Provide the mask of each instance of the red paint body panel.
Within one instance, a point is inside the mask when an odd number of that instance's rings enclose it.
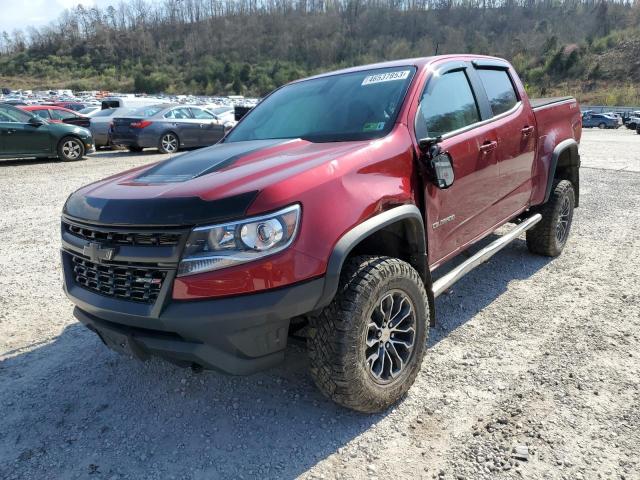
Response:
[[[471,61],[490,57],[458,55],[398,61],[345,70],[352,71],[382,67],[415,65],[417,69],[391,133],[379,140],[329,143],[313,143],[299,139],[254,151],[218,171],[179,183],[143,184],[132,180],[152,165],[130,171],[85,187],[84,192],[94,197],[133,199],[198,196],[209,201],[252,191],[259,191],[246,215],[256,215],[296,203],[302,204],[301,224],[295,242],[285,251],[262,260],[216,271],[178,278],[174,283],[173,298],[181,300],[237,295],[277,288],[322,276],[326,271],[328,260],[337,242],[344,234],[363,221],[396,205],[415,204],[424,211],[429,264],[434,269],[528,208],[543,201],[553,148],[565,139],[581,139],[580,112],[575,101],[550,106],[534,112],[516,72],[510,69],[521,103],[510,113],[443,140],[440,146],[452,156],[456,180],[448,190],[439,189],[420,175],[417,164],[419,152],[414,123],[421,92],[439,65],[452,61]],[[480,147],[487,142],[495,142],[495,149],[487,153],[480,152]],[[455,220],[434,228],[433,224],[454,214]]]
[[[542,188],[534,188],[530,202],[533,206],[544,201],[544,188],[548,179],[550,165],[554,148],[562,141],[568,139],[574,139],[579,143],[582,131],[581,111],[576,101],[539,108],[534,110],[537,126],[537,152],[532,173],[532,183],[537,186],[542,186]]]
[[[72,114],[77,117],[83,117],[76,112],[72,110],[63,107],[50,105],[30,105],[28,106],[23,106],[19,107],[23,110],[28,111],[54,110],[63,111]],[[62,120],[50,118],[47,120],[52,123],[63,123]]]

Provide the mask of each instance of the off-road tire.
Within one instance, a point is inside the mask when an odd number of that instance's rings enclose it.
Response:
[[[323,394],[340,405],[358,411],[368,413],[383,411],[401,399],[413,384],[420,368],[426,346],[429,324],[428,300],[423,282],[416,270],[409,264],[399,259],[381,256],[358,256],[350,259],[343,267],[338,291],[333,301],[317,316],[310,320],[308,343],[311,376]],[[384,385],[375,381],[366,359],[367,337],[372,312],[387,292],[399,292],[409,299],[414,309],[415,319],[415,334],[412,352],[396,378]]]
[[[167,132],[162,134],[159,140],[158,147],[158,152],[166,154],[172,154],[177,153],[180,147],[180,141],[178,135],[173,132]],[[169,138],[173,138],[172,142],[175,142],[175,150],[168,147]]]
[[[542,220],[532,228],[526,232],[526,240],[529,251],[536,254],[553,257],[560,255],[566,243],[569,236],[572,223],[575,203],[575,194],[573,186],[571,182],[567,180],[555,181],[549,199],[538,212],[542,214]],[[559,239],[557,234],[558,230],[558,225],[562,217],[568,222],[566,226],[567,232]],[[567,216],[563,215],[565,206],[565,202],[568,202],[569,211]]]
[[[139,153],[143,151],[143,147],[134,146],[131,146],[127,147],[129,151],[135,153]]]
[[[57,154],[59,159],[63,161],[69,162],[81,160],[85,154],[85,148],[83,142],[79,138],[72,136],[68,136],[61,139],[57,147]]]

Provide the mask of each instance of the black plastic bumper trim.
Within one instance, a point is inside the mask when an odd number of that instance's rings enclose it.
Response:
[[[193,301],[169,301],[156,318],[151,315],[151,311],[133,303],[101,296],[74,285],[66,284],[65,290],[70,299],[77,305],[74,314],[81,322],[100,335],[103,340],[110,335],[123,335],[131,345],[131,350],[137,357],[158,356],[177,363],[194,363],[207,368],[220,370],[232,374],[244,375],[270,367],[282,360],[287,342],[289,321],[293,317],[311,312],[321,295],[324,287],[324,277],[287,287],[259,293],[227,298]]]

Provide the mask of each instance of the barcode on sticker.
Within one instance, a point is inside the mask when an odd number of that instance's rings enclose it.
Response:
[[[408,78],[410,71],[408,70],[402,70],[404,71],[399,71],[383,73],[369,76],[365,77],[361,85],[363,86],[372,84],[405,79]]]

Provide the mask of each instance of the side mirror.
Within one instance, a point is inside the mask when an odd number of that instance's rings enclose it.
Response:
[[[445,152],[439,154],[434,158],[431,161],[435,183],[438,188],[443,189],[449,188],[454,182],[455,178],[451,156]]]
[[[28,122],[28,123],[33,126],[38,127],[44,125],[44,121],[41,119],[35,116],[31,116]]]
[[[225,135],[235,126],[235,123],[233,122],[227,121],[229,122],[225,122],[223,127]]]
[[[430,137],[419,140],[419,147],[422,153],[422,160],[426,168],[428,175],[436,186],[441,189],[445,189],[450,187],[454,183],[455,177],[452,160],[448,152],[442,152],[441,148],[439,144],[442,140],[441,136],[436,137]]]

